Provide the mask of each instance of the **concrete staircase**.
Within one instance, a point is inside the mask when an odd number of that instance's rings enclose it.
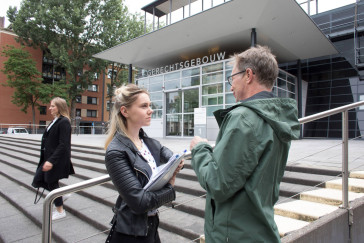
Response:
[[[27,139],[14,138],[0,135],[0,242],[41,242],[42,199],[38,204],[34,206],[35,189],[30,185],[39,159],[40,141]],[[303,167],[287,166],[280,192],[280,197],[275,209],[275,218],[281,237],[307,225],[317,219],[336,210],[341,203],[341,179],[335,176],[342,174],[338,171],[315,169],[308,169]],[[53,239],[57,242],[105,242],[107,232],[110,227],[109,223],[113,214],[111,210],[117,197],[117,193],[112,183],[110,182],[98,186],[92,187],[74,194],[65,202],[67,217],[53,222]],[[198,183],[189,161],[185,161],[185,169],[181,171],[176,181],[177,199],[172,204],[163,206],[160,210],[160,227],[159,231],[162,242],[198,242],[203,233],[205,192]],[[100,148],[77,145],[72,145],[72,160],[77,174],[61,182],[61,186],[69,185],[89,179],[101,176],[107,173],[104,164],[104,151]],[[364,196],[364,173],[351,173],[349,200]]]

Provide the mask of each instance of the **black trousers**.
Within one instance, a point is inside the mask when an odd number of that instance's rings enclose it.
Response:
[[[107,239],[106,238],[106,243],[157,243],[161,243],[158,232],[159,219],[158,214],[154,216],[148,217],[148,232],[147,236],[135,236],[123,234],[116,231],[115,230],[115,223],[111,229]]]
[[[50,184],[48,184],[48,187],[49,191],[50,191],[60,188],[59,183],[58,181]],[[57,198],[54,201],[55,206],[58,207],[62,206],[63,204],[63,200],[62,196]]]

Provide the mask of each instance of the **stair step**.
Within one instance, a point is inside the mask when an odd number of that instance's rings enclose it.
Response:
[[[104,188],[101,185],[88,188],[78,193],[74,193],[67,201],[64,206],[68,214],[69,213],[87,222],[94,221],[94,225],[101,231],[107,230],[110,227],[109,224],[113,214],[111,209],[115,202],[118,194],[115,190]],[[203,222],[198,222],[204,219],[203,218],[192,214],[187,214],[181,211],[164,206],[160,208],[160,235],[161,239],[169,239],[173,238],[175,242],[181,243],[186,242],[199,236],[201,232],[194,232],[198,227],[190,225],[197,223],[202,225],[200,228],[203,228]],[[32,168],[21,170],[17,169],[5,164],[3,165],[9,167],[5,170],[13,172],[10,174],[16,174],[15,178],[22,178],[19,182],[29,186],[32,178],[31,171],[35,171],[35,165],[16,159],[11,159],[19,168],[26,167],[27,163]],[[61,184],[68,185],[82,181],[83,180],[71,175],[67,180],[61,180]],[[181,218],[184,217],[185,223],[185,228],[180,228],[180,222],[175,221],[176,218]],[[94,172],[77,168],[78,173],[84,173],[89,174]],[[92,198],[90,199],[86,197],[79,195],[80,194],[88,193]],[[184,196],[176,201],[186,200],[186,195],[178,194],[180,196]],[[104,206],[99,200],[103,200],[107,202]],[[177,230],[181,235],[175,237],[175,233]],[[5,155],[3,159],[10,160],[11,158]],[[106,237],[102,233],[102,236],[94,236],[103,238],[104,241]],[[162,219],[166,217],[168,221]],[[165,231],[167,229],[173,232]],[[35,194],[33,193],[32,201]],[[174,220],[175,224],[171,224]],[[63,219],[57,221],[62,221]]]
[[[350,173],[350,178],[355,178],[364,179],[364,171],[355,171]]]
[[[280,196],[289,197],[293,197],[298,198],[300,193],[303,191],[311,190],[315,189],[315,187],[298,184],[287,183],[285,182],[281,182],[280,185],[280,190],[279,194]]]
[[[275,205],[274,210],[275,208],[275,214],[295,219],[312,222],[317,219],[338,209],[338,207],[324,204],[301,200],[296,200],[294,201],[288,202]]]
[[[278,228],[279,233],[281,237],[282,237],[293,231],[300,229],[309,224],[310,223],[305,221],[289,218],[290,217],[285,217],[278,215],[274,215],[274,219]]]
[[[30,243],[38,243],[42,241],[42,230],[38,227],[28,218],[20,211],[3,198],[0,195],[0,242],[22,242],[22,241]],[[19,232],[23,232],[20,235]],[[21,224],[18,223],[21,222]]]
[[[315,174],[311,174],[300,172],[289,171],[285,171],[282,181],[282,182],[286,182],[288,183],[304,185],[309,186],[313,186],[324,187],[324,182],[330,180],[337,178],[338,177],[332,176]]]
[[[42,200],[36,205],[33,204],[33,200],[35,195],[34,191],[29,190],[21,185],[13,182],[1,175],[0,176],[0,183],[5,190],[1,189],[1,193],[7,197],[11,204],[21,209],[22,213],[28,217],[32,221],[40,228],[42,224],[43,204]],[[52,228],[53,236],[56,241],[73,242],[89,237],[89,236],[98,234],[101,231],[79,219],[69,212],[67,212],[67,217],[56,221],[52,221]],[[6,165],[1,165],[10,175],[11,173],[13,178],[21,178],[25,176],[24,172],[18,171]],[[98,236],[93,237],[94,242],[98,242],[102,239],[106,239],[103,234],[102,237]],[[76,225],[78,227],[71,227]]]
[[[300,199],[303,200],[311,201],[330,205],[338,206],[342,204],[342,192],[339,190],[332,189],[326,188],[321,188],[323,189],[319,189],[311,191],[302,192],[300,195]],[[349,201],[352,201],[356,199],[364,196],[364,193],[360,193],[350,192],[348,193],[349,197]]]
[[[352,178],[348,178],[348,190],[354,192],[360,193],[364,193],[364,180],[362,179]],[[326,188],[329,188],[341,190],[342,188],[342,179],[336,179],[338,180],[334,180],[326,182]]]
[[[160,213],[159,215],[160,221],[160,228],[167,229],[187,238],[192,240],[197,238],[204,233],[204,218],[185,213],[171,208],[167,208],[164,206],[159,209]]]

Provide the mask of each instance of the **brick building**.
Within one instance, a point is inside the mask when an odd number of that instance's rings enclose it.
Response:
[[[108,120],[109,114],[105,98],[107,94],[107,83],[111,83],[109,77],[103,73],[97,78],[80,97],[77,97],[76,111],[77,123],[80,127],[79,132],[88,134],[93,133],[101,133],[104,123]],[[21,108],[14,105],[11,101],[13,93],[13,88],[2,86],[6,83],[7,77],[3,72],[0,72],[0,108],[2,112],[0,119],[0,131],[6,132],[9,126],[20,126],[30,128],[32,119],[31,107],[26,114],[20,110]],[[36,63],[36,67],[42,74],[43,82],[51,83],[59,80],[66,75],[64,70],[55,67],[56,64],[54,60],[47,59],[43,54],[43,52],[40,48],[25,47],[25,50],[29,52]],[[20,45],[15,39],[16,35],[11,31],[0,26],[0,51],[9,44],[19,49]],[[35,123],[41,127],[50,123],[53,119],[49,111],[49,104],[45,104],[36,110],[35,119]],[[0,70],[3,69],[6,58],[0,55]],[[36,132],[42,132],[41,129]]]

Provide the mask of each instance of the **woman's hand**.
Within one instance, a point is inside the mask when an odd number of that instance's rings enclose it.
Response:
[[[53,165],[53,164],[47,161],[46,161],[43,166],[42,171],[48,171],[52,169]]]
[[[173,176],[172,177],[169,182],[174,188],[174,185],[177,173],[179,173],[182,168],[183,170],[184,164],[184,160],[181,160],[180,164],[178,166],[174,172]]]

